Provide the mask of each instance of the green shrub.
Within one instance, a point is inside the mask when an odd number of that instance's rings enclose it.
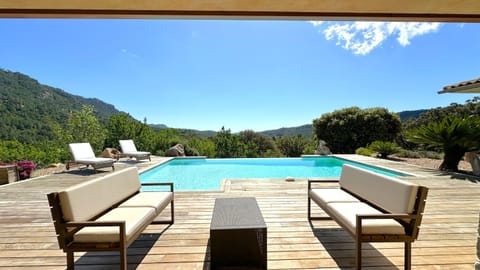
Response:
[[[396,155],[397,157],[410,158],[422,158],[439,159],[443,159],[443,154],[438,152],[433,151],[417,150],[416,151],[412,150],[401,149]]]
[[[389,155],[394,154],[399,152],[401,148],[395,143],[394,142],[382,141],[373,141],[367,148],[371,150],[377,152],[380,158],[387,158],[388,156]]]
[[[417,151],[411,150],[402,149],[402,150],[397,153],[396,154],[397,157],[410,158],[421,158],[423,157],[421,153]]]
[[[361,147],[359,148],[357,148],[355,152],[356,154],[366,156],[371,156],[375,154],[375,152],[367,148]]]
[[[401,122],[398,115],[390,112],[384,108],[361,109],[357,107],[351,107],[339,110],[333,112],[324,114],[319,118],[314,120],[313,124],[315,135],[318,140],[323,140],[328,143],[328,146],[333,153],[354,153],[357,148],[362,147],[375,140],[388,141],[393,141],[401,130]]]
[[[186,157],[187,156],[199,156],[199,151],[195,148],[188,145],[185,145],[184,148]]]

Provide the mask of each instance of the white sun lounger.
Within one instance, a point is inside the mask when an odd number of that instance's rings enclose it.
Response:
[[[69,149],[73,157],[73,161],[67,161],[67,171],[69,168],[71,163],[84,164],[82,165],[92,166],[96,172],[98,168],[112,167],[112,170],[114,170],[114,164],[115,160],[110,158],[104,158],[96,157],[90,144],[91,143],[73,143],[69,144]]]
[[[149,159],[150,162],[151,160],[150,156],[152,154],[149,152],[141,151],[137,151],[137,149],[133,141],[134,140],[119,140],[119,141],[123,156],[127,156],[131,158],[134,157],[137,161],[145,159]]]

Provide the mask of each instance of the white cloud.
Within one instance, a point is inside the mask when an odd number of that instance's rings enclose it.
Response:
[[[355,54],[366,55],[379,46],[387,39],[393,35],[401,46],[405,46],[409,45],[414,37],[424,35],[438,30],[441,24],[437,23],[402,22],[362,22],[340,23],[333,22],[335,23],[328,23],[327,27],[322,32],[327,40],[336,40],[336,45],[340,46],[345,49],[351,51]],[[316,27],[323,25],[323,22],[310,22]]]
[[[121,48],[121,53],[128,57],[133,58],[139,58],[139,56],[137,54],[133,53],[128,50],[124,48],[122,50]]]
[[[313,26],[319,26],[325,22],[321,21],[311,21],[309,22],[313,24]]]

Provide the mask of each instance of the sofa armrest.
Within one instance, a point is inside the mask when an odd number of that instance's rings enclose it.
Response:
[[[308,179],[308,190],[311,190],[313,184],[326,183],[339,183],[339,179],[333,179],[335,178],[330,179],[326,178],[324,179]]]
[[[124,242],[126,237],[126,222],[124,221],[84,221],[80,222],[66,222],[65,224],[66,228],[75,228],[67,234],[72,235],[74,235],[76,232],[85,227],[107,227],[118,226],[119,228],[119,236],[120,242]]]
[[[362,222],[363,220],[372,219],[396,219],[394,220],[401,219],[410,219],[414,220],[419,218],[419,216],[417,215],[400,213],[402,214],[390,213],[384,213],[382,214],[357,214],[356,217],[356,232],[357,236],[361,234],[362,234]]]
[[[170,188],[170,192],[174,192],[174,187],[173,183],[156,182],[152,183],[143,183],[140,185],[145,186],[169,186]]]

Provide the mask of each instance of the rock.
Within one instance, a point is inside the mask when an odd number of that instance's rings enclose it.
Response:
[[[48,165],[47,168],[58,168],[64,165],[61,163],[52,163]]]
[[[176,144],[176,145],[170,148],[165,152],[165,156],[168,157],[185,156],[185,152],[184,147],[182,144]]]
[[[331,155],[332,153],[328,147],[326,145],[328,144],[325,141],[321,140],[319,142],[319,146],[317,148],[315,152],[316,155]]]
[[[466,152],[465,155],[465,160],[471,164],[473,174],[478,175],[480,175],[480,159],[476,152]]]
[[[114,148],[105,148],[103,152],[101,153],[101,157],[108,158],[117,158],[120,153],[120,151],[118,149]]]

